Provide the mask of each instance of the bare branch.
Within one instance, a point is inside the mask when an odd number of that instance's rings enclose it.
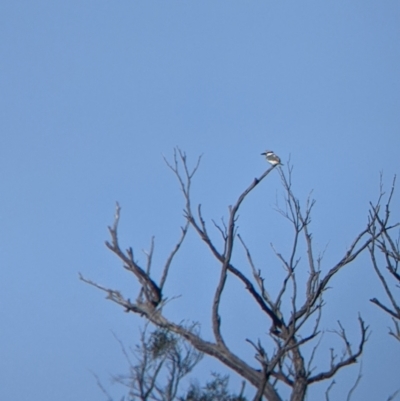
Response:
[[[189,227],[189,223],[188,220],[183,228],[182,226],[182,231],[181,236],[179,240],[170,254],[165,264],[160,282],[159,288],[162,291],[166,281],[171,263],[172,263],[173,259],[180,248],[186,236]]]
[[[261,308],[271,319],[275,327],[281,327],[282,323],[281,319],[278,314],[280,312],[272,309],[265,303],[262,296],[258,293],[249,279],[239,270],[230,264],[228,267],[229,271],[239,278],[253,297],[256,302]]]
[[[219,282],[215,292],[212,310],[212,320],[213,330],[217,343],[226,347],[220,331],[220,327],[221,319],[219,315],[219,308],[221,297],[226,281],[228,269],[230,265],[232,255],[235,232],[236,215],[242,202],[245,198],[258,184],[264,178],[273,170],[274,166],[265,171],[259,179],[255,179],[250,185],[239,197],[236,203],[230,209],[229,221],[227,227],[225,245],[222,260],[221,259],[222,264]]]
[[[94,377],[96,380],[97,385],[100,389],[103,394],[107,397],[107,401],[113,401],[113,399],[112,397],[107,391],[101,382],[99,378],[95,373],[91,372]]]
[[[222,293],[226,282],[227,274],[227,265],[223,264],[220,275],[220,278],[216,290],[214,297],[212,308],[212,325],[213,331],[217,344],[226,348],[225,343],[221,334],[220,328],[221,320],[219,313],[219,306]]]
[[[116,211],[113,226],[108,228],[111,236],[111,243],[106,241],[106,246],[122,260],[123,266],[126,270],[130,271],[136,276],[143,288],[143,291],[146,297],[147,302],[151,303],[153,306],[157,306],[161,301],[161,290],[144,270],[134,261],[133,252],[131,248],[127,250],[126,254],[122,252],[119,245],[118,238],[118,226],[121,208],[117,202],[116,207]]]
[[[352,396],[354,392],[358,386],[362,378],[362,363],[361,361],[359,372],[355,382],[351,389],[349,390],[346,401],[350,401]]]
[[[252,259],[251,254],[242,237],[238,233],[238,238],[240,241],[242,245],[245,250],[248,261],[252,270],[253,276],[255,279],[260,289],[263,300],[264,299],[274,312],[275,315],[276,313],[275,306],[271,298],[267,292],[264,286],[264,280],[261,276],[261,271],[259,270],[257,271],[254,264]]]
[[[392,185],[385,208],[385,211],[382,216],[379,213],[381,209],[377,206],[373,208],[376,217],[372,222],[370,231],[371,241],[368,247],[372,264],[374,269],[391,304],[391,307],[385,305],[375,297],[369,300],[390,315],[393,319],[395,330],[390,329],[388,333],[400,341],[400,332],[399,328],[400,316],[400,304],[395,298],[389,284],[388,280],[379,266],[376,257],[376,248],[378,248],[386,263],[386,269],[389,273],[392,280],[394,279],[398,286],[400,283],[400,275],[398,271],[400,260],[400,256],[399,239],[394,240],[389,232],[392,228],[397,227],[400,223],[389,225],[390,209],[390,204],[393,197],[396,179],[396,175],[393,180]],[[380,187],[380,200],[383,196],[383,178],[381,174]]]
[[[392,318],[394,325],[395,331],[394,331],[391,329],[389,329],[389,334],[391,335],[399,341],[400,341],[400,322],[394,318]]]
[[[330,401],[329,394],[333,387],[336,383],[335,380],[332,380],[332,381],[329,385],[325,393],[325,399],[326,401]]]
[[[341,331],[337,332],[344,342],[346,346],[346,352],[347,356],[342,358],[338,363],[334,362],[334,356],[331,357],[331,369],[328,371],[320,373],[314,376],[309,378],[309,383],[311,383],[332,378],[336,374],[338,370],[344,367],[357,362],[357,358],[362,354],[364,345],[367,340],[368,326],[366,326],[364,322],[360,316],[358,319],[360,325],[361,337],[358,348],[357,352],[352,352],[350,344],[348,340],[345,332],[342,326],[340,324],[340,330]]]

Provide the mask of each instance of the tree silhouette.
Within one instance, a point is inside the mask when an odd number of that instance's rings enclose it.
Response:
[[[200,157],[193,168],[189,168],[186,154],[177,148],[172,163],[165,161],[178,180],[185,202],[184,214],[185,223],[181,230],[181,236],[166,261],[160,279],[155,278],[151,271],[154,246],[154,241],[147,255],[147,266],[142,266],[135,260],[133,249],[122,250],[119,243],[118,232],[121,210],[117,203],[113,226],[108,227],[112,239],[105,244],[120,260],[124,269],[132,273],[141,287],[134,302],[117,290],[109,288],[81,276],[82,280],[107,293],[107,298],[123,307],[126,311],[139,315],[159,329],[176,335],[185,340],[198,351],[216,359],[239,375],[255,388],[254,400],[282,401],[282,385],[290,389],[290,401],[303,401],[310,385],[331,379],[343,368],[357,362],[364,349],[368,336],[368,327],[360,315],[358,319],[359,338],[355,347],[351,344],[345,329],[339,321],[335,332],[343,342],[343,352],[335,351],[331,348],[327,353],[328,367],[324,370],[317,370],[315,363],[316,354],[321,352],[320,339],[322,333],[321,318],[325,304],[324,295],[332,278],[350,264],[366,249],[373,253],[376,246],[383,246],[383,237],[392,246],[386,235],[392,227],[388,225],[388,219],[379,218],[380,206],[383,200],[382,190],[377,203],[371,205],[368,220],[363,228],[356,234],[350,246],[337,258],[337,262],[330,266],[323,266],[321,254],[316,255],[311,232],[311,215],[315,202],[310,196],[303,206],[292,190],[292,168],[289,163],[286,173],[280,166],[271,166],[258,178],[253,179],[250,185],[243,191],[229,210],[226,224],[212,223],[222,239],[223,246],[219,247],[211,238],[208,225],[203,215],[201,205],[194,207],[191,195],[192,180],[199,166]],[[206,246],[219,265],[219,279],[214,292],[211,310],[213,341],[207,341],[193,328],[168,319],[162,311],[167,299],[163,292],[174,258],[185,240],[189,228],[193,229]],[[237,229],[238,211],[245,200],[275,169],[279,172],[285,196],[285,208],[277,210],[291,224],[293,231],[290,253],[284,255],[274,248],[274,252],[285,273],[276,297],[272,297],[268,277],[264,275],[262,267],[256,266],[250,248]],[[242,284],[269,324],[269,331],[265,338],[258,340],[246,339],[255,351],[254,367],[242,359],[227,345],[221,327],[220,303],[225,290],[228,276],[232,276]],[[233,251],[238,245],[247,256],[248,266],[237,266],[233,259]],[[303,248],[305,249],[308,273],[304,280],[304,274],[297,274]],[[392,247],[385,256],[392,257]],[[391,195],[385,209],[390,208]],[[311,346],[312,352],[306,352]]]

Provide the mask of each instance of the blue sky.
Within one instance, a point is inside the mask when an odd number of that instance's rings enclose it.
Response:
[[[303,200],[311,189],[317,201],[313,222],[315,243],[322,251],[328,243],[326,266],[336,260],[366,223],[368,202],[378,196],[380,171],[387,186],[399,170],[400,128],[400,7],[397,1],[251,1],[40,1],[0,2],[0,165],[2,192],[0,199],[0,324],[0,399],[22,401],[28,399],[52,400],[103,399],[90,372],[95,372],[108,384],[108,374],[124,372],[124,361],[111,329],[127,344],[135,343],[141,322],[105,300],[102,294],[78,281],[78,273],[135,295],[136,287],[103,245],[117,199],[122,206],[121,238],[125,246],[132,245],[138,254],[148,247],[152,234],[156,236],[156,262],[163,261],[179,234],[183,204],[178,187],[162,156],[171,157],[175,146],[182,148],[194,162],[201,153],[204,157],[194,185],[195,202],[202,202],[207,218],[219,219],[244,188],[267,167],[259,154],[268,147],[294,164],[294,189]],[[374,332],[367,345],[363,366],[364,376],[358,390],[358,399],[383,399],[398,388],[400,346],[386,334],[390,320],[367,301],[382,294],[365,256],[334,281],[327,311],[327,327],[341,317],[356,340],[356,316],[360,310]],[[172,316],[195,319],[191,307],[210,304],[216,267],[193,235],[177,261],[168,296],[183,295],[170,306]],[[243,208],[241,226],[255,249],[275,241],[284,248],[290,228],[272,209],[281,190],[277,174],[268,178]],[[240,354],[250,355],[244,337],[252,334],[236,329],[232,308],[246,320],[246,293],[233,282],[226,293],[226,328]],[[339,376],[336,395],[340,400],[358,373],[355,367]],[[208,309],[197,312],[207,336]],[[199,374],[206,377],[210,366],[218,370],[218,365],[206,361]],[[394,197],[394,219],[399,217],[398,196]]]

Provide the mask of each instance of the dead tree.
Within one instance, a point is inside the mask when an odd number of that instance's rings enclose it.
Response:
[[[161,277],[158,281],[151,272],[153,243],[147,257],[147,266],[141,266],[135,261],[132,247],[124,251],[119,246],[118,229],[121,208],[117,203],[114,223],[109,229],[111,240],[105,244],[121,261],[124,268],[133,274],[141,287],[135,301],[119,292],[82,277],[84,281],[107,293],[107,298],[123,307],[125,311],[137,314],[156,326],[181,336],[200,352],[213,357],[248,381],[257,390],[253,400],[283,401],[279,389],[282,384],[289,387],[291,401],[303,401],[309,385],[333,378],[340,369],[355,363],[363,351],[368,335],[368,327],[362,318],[358,318],[360,335],[357,346],[352,346],[344,328],[340,323],[336,333],[342,338],[344,351],[339,354],[331,350],[327,357],[330,366],[324,371],[315,372],[314,360],[321,334],[320,324],[324,303],[323,298],[331,279],[377,241],[389,228],[386,221],[379,219],[378,214],[381,198],[371,207],[369,219],[364,228],[355,234],[353,242],[333,266],[322,266],[322,256],[315,256],[310,228],[312,210],[315,203],[310,197],[303,207],[292,191],[292,168],[285,174],[280,166],[272,166],[259,177],[254,179],[229,209],[226,225],[213,223],[223,239],[222,249],[212,240],[200,204],[193,210],[191,195],[192,179],[199,165],[200,158],[193,169],[189,169],[186,154],[178,149],[175,153],[173,163],[166,162],[177,178],[185,200],[184,214],[186,221],[179,240],[166,261]],[[219,279],[214,292],[211,312],[211,322],[214,340],[208,342],[191,329],[165,317],[163,310],[166,298],[163,291],[174,257],[183,243],[189,228],[194,230],[219,264]],[[266,284],[268,277],[263,276],[263,270],[254,263],[249,246],[237,231],[238,211],[245,200],[268,176],[275,168],[280,174],[285,195],[285,209],[279,211],[292,225],[294,233],[290,253],[285,256],[274,249],[276,255],[285,272],[281,287],[276,297],[270,296]],[[242,283],[249,296],[264,315],[269,325],[269,334],[262,340],[247,339],[255,351],[256,366],[252,366],[239,357],[226,343],[221,328],[220,305],[229,274]],[[304,283],[299,278],[298,273],[300,246],[301,241],[305,244],[308,274]],[[248,267],[237,266],[232,258],[234,248],[238,243],[247,256]],[[311,356],[304,350],[311,346]]]
[[[389,229],[397,227],[400,223],[389,225],[390,211],[390,205],[394,192],[396,177],[394,177],[388,201],[383,211],[379,207],[378,201],[378,207],[370,206],[374,217],[370,231],[372,240],[368,247],[370,254],[373,267],[381,283],[390,302],[390,306],[386,305],[376,298],[369,300],[383,310],[392,317],[394,328],[389,330],[389,334],[400,341],[400,301],[395,297],[393,289],[395,284],[400,289],[400,231],[396,239]],[[385,265],[386,269],[382,269],[378,260],[377,252],[381,256]],[[380,189],[381,197],[383,196],[383,191],[382,176]],[[376,237],[376,233],[382,234]]]

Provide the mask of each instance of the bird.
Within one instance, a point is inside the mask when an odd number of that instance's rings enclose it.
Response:
[[[260,155],[265,155],[267,161],[274,166],[277,165],[283,165],[281,162],[280,158],[272,151],[270,150],[268,150],[263,153]]]

